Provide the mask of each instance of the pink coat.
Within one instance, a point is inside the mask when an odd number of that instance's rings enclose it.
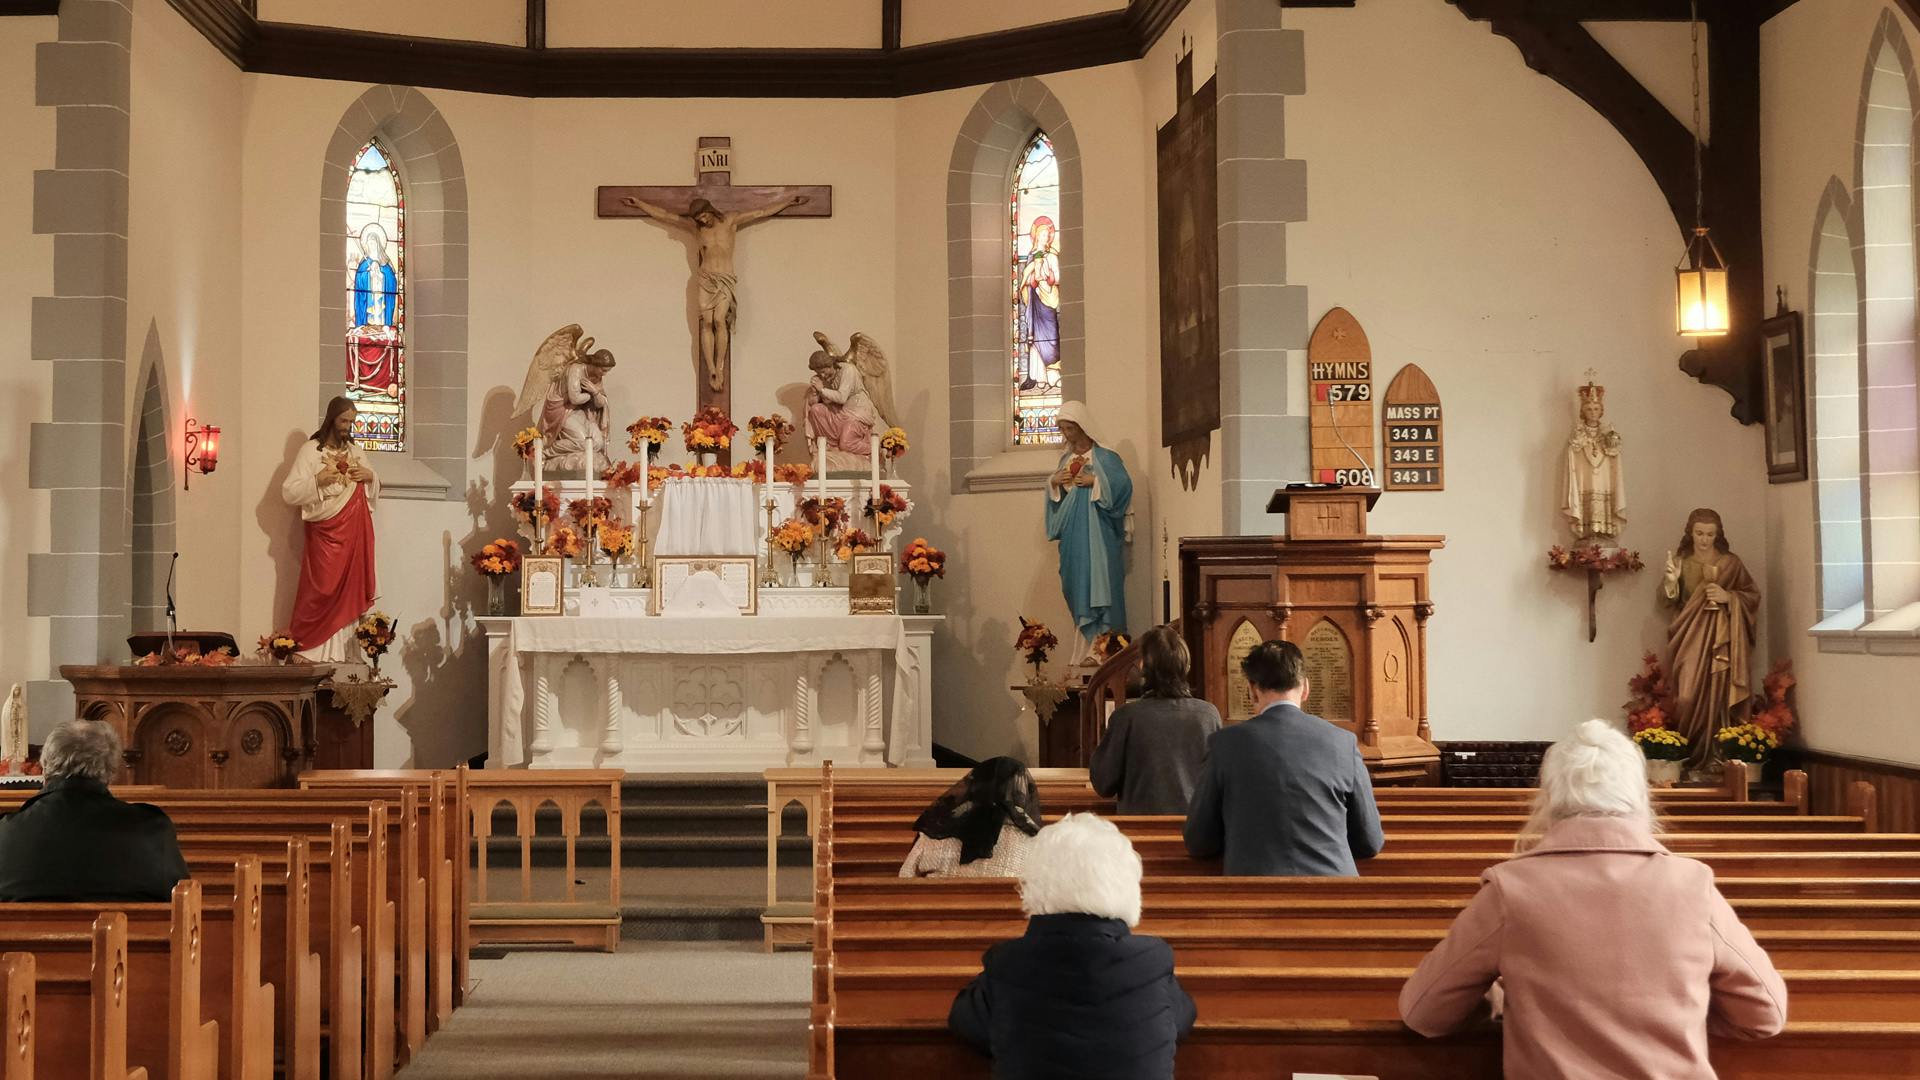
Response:
[[[1760,1039],[1779,1033],[1786,1021],[1786,988],[1771,962],[1716,888],[1707,864],[1668,852],[1644,826],[1621,818],[1585,816],[1563,820],[1548,831],[1539,846],[1485,872],[1483,887],[1403,988],[1398,1004],[1406,1025],[1426,1036],[1438,1036],[1464,1027],[1484,1015],[1483,998],[1497,979],[1504,991],[1505,1076],[1530,1080],[1712,1080],[1708,1034]]]

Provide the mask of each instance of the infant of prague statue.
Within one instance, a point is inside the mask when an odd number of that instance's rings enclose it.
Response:
[[[1578,389],[1579,417],[1566,450],[1566,478],[1563,510],[1575,540],[1607,541],[1617,536],[1624,524],[1626,506],[1621,458],[1621,437],[1604,419],[1604,388],[1590,381]]]
[[[1721,728],[1746,722],[1752,694],[1751,656],[1761,592],[1740,558],[1731,553],[1720,516],[1713,509],[1699,508],[1690,513],[1678,552],[1667,552],[1663,590],[1667,602],[1679,608],[1670,621],[1668,635],[1676,708],[1672,726],[1687,738],[1691,747],[1687,765],[1695,770],[1711,760],[1714,734]]]
[[[1096,443],[1089,411],[1083,402],[1067,401],[1058,409],[1057,420],[1065,443],[1057,471],[1048,479],[1046,523],[1048,539],[1058,542],[1062,590],[1079,635],[1071,659],[1078,662],[1094,638],[1107,631],[1126,631],[1124,542],[1133,486],[1120,455]]]
[[[591,439],[596,476],[610,464],[607,452],[609,437],[608,401],[603,381],[606,372],[616,365],[610,350],[591,351],[595,338],[583,336],[581,325],[570,324],[550,334],[537,350],[512,413],[515,417],[536,409],[532,418],[544,442],[544,465],[555,474],[583,471],[588,463],[588,443]]]
[[[351,631],[360,616],[372,606],[376,595],[375,540],[371,509],[379,494],[379,481],[352,435],[356,412],[353,401],[345,397],[333,397],[321,425],[297,453],[281,489],[284,502],[299,509],[304,523],[305,542],[293,611],[287,629],[310,659],[333,662],[353,657]]]

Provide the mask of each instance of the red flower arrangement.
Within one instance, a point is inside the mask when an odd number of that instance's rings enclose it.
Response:
[[[840,537],[836,554],[841,561],[848,561],[852,555],[870,551],[878,546],[878,541],[862,529],[855,528],[844,531]]]
[[[491,578],[505,577],[518,571],[520,564],[520,552],[518,544],[509,539],[497,538],[484,545],[482,549],[470,557],[471,564],[481,575]]]
[[[639,418],[627,427],[629,448],[632,452],[639,453],[643,443],[650,443],[655,453],[666,440],[673,426],[669,418],[661,416]]]
[[[798,507],[799,515],[821,535],[831,538],[837,536],[846,523],[846,500],[840,496],[823,499],[810,497],[803,500]]]
[[[945,553],[929,544],[923,536],[914,539],[901,554],[901,571],[923,584],[932,577],[944,577],[944,568],[947,557]]]
[[[1658,657],[1652,651],[1643,655],[1643,666],[1641,672],[1629,678],[1630,700],[1624,704],[1630,732],[1635,733],[1652,728],[1664,728],[1676,709],[1674,688]]]
[[[1026,661],[1035,666],[1037,676],[1039,667],[1046,661],[1052,649],[1059,645],[1058,637],[1042,623],[1030,621],[1023,616],[1018,616],[1022,628],[1016,640],[1015,649],[1024,654]]]
[[[568,504],[568,514],[575,526],[585,530],[593,529],[610,518],[613,508],[611,499],[595,495],[589,506],[588,500],[584,498],[571,500]]]
[[[1763,680],[1763,693],[1754,696],[1751,723],[1779,737],[1784,737],[1796,724],[1797,718],[1788,697],[1797,680],[1792,673],[1792,660],[1784,657],[1775,662]]]
[[[523,523],[532,524],[537,506],[541,523],[550,523],[559,517],[562,509],[559,497],[552,488],[543,486],[538,501],[532,490],[517,492],[510,498],[510,506],[517,519]]]
[[[689,453],[713,452],[730,448],[731,438],[739,429],[727,415],[714,406],[708,406],[701,409],[688,421],[682,425],[683,442]]]
[[[889,486],[882,484],[877,495],[867,500],[864,507],[864,516],[874,520],[882,531],[890,527],[896,516],[906,513],[910,508],[908,501]]]
[[[1583,545],[1570,550],[1555,544],[1548,551],[1548,567],[1553,570],[1567,570],[1572,569],[1596,571],[1600,573],[1641,570],[1644,564],[1637,552],[1619,548],[1608,549],[1597,545]]]
[[[615,462],[602,472],[601,477],[609,491],[628,489],[640,482],[642,475],[639,465],[629,462]]]

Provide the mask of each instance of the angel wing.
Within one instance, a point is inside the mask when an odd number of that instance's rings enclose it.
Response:
[[[875,341],[863,333],[855,331],[852,335],[845,358],[858,369],[863,379],[866,390],[883,421],[889,426],[897,424],[898,416],[892,393],[889,362]]]
[[[562,376],[568,364],[578,356],[583,329],[579,324],[570,324],[551,333],[536,350],[521,392],[511,415],[519,416],[540,404],[546,397],[554,381]]]

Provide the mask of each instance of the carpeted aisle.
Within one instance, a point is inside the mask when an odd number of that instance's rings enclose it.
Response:
[[[617,954],[518,951],[471,964],[475,987],[466,1004],[398,1076],[404,1080],[597,1080],[726,1078],[732,1080],[802,1077],[806,1062],[806,1022],[810,957],[805,952],[763,954],[757,943],[625,941]]]

